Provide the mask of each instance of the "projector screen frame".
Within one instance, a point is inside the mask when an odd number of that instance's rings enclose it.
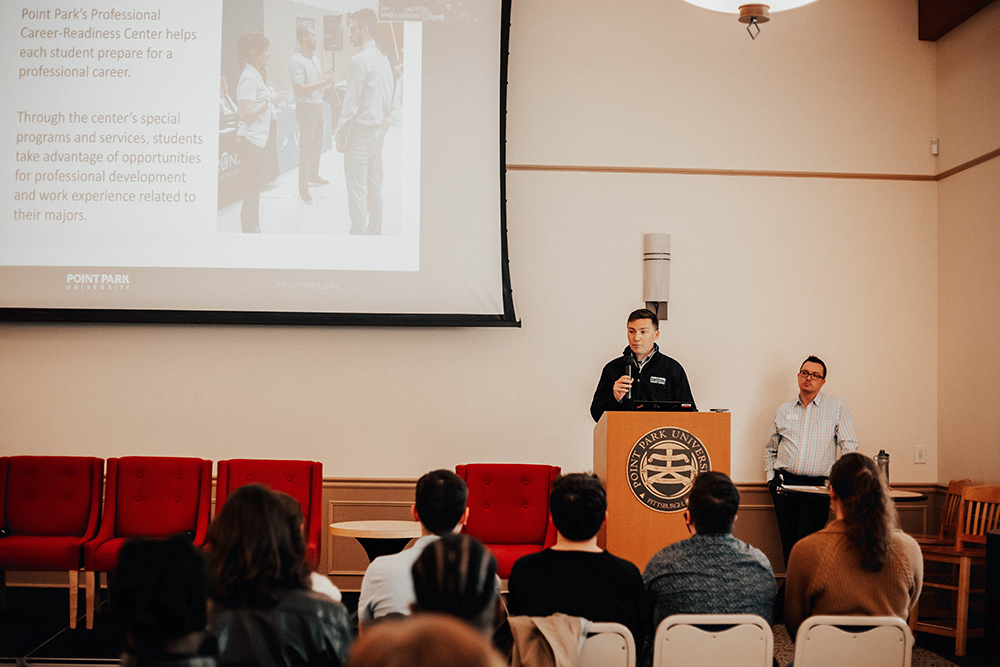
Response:
[[[521,323],[515,313],[510,276],[507,234],[506,186],[506,108],[511,6],[512,0],[501,0],[499,58],[498,160],[499,176],[500,264],[503,314],[398,313],[290,311],[211,310],[130,309],[31,307],[0,307],[0,322],[108,323],[137,324],[295,325],[320,326],[481,327],[520,327]]]

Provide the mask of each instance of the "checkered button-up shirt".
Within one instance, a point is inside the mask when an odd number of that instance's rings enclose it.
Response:
[[[828,476],[840,448],[840,455],[858,450],[858,441],[849,412],[844,403],[839,399],[820,393],[804,408],[800,399],[782,404],[776,412],[765,453],[765,479],[770,480],[774,475],[775,469],[784,469],[792,473],[805,476]]]

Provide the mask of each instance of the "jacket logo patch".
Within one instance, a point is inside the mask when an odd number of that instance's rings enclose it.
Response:
[[[650,382],[656,384],[665,385],[666,381],[664,377],[651,376],[650,378]]]

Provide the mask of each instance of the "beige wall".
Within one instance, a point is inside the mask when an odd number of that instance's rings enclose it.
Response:
[[[866,453],[890,451],[894,481],[938,482],[939,359],[950,353],[939,339],[938,252],[944,265],[951,239],[938,234],[939,186],[932,181],[515,171],[508,174],[508,217],[511,269],[521,329],[410,329],[6,324],[0,327],[0,443],[3,453],[176,454],[221,458],[243,456],[322,459],[327,477],[412,478],[431,468],[467,461],[547,462],[569,469],[590,468],[592,423],[587,410],[600,367],[624,347],[624,315],[641,302],[641,234],[667,231],[673,238],[672,301],[660,342],[687,367],[700,408],[726,407],[733,411],[733,477],[742,482],[763,481],[761,451],[775,406],[795,394],[794,372],[804,355],[817,353],[830,363],[829,392],[848,401]],[[939,169],[927,146],[937,131],[936,46],[916,40],[916,4],[899,0],[828,0],[775,16],[755,42],[734,19],[673,0],[640,0],[616,5],[596,0],[515,1],[512,22],[508,125],[508,163],[933,175]],[[929,464],[912,464],[915,444],[928,446]]]
[[[1000,390],[991,382],[978,382],[1000,364],[1000,157],[943,180],[939,184],[939,405],[940,481],[970,476],[976,482],[1000,483]],[[939,42],[939,123],[942,167],[949,168],[1000,148],[1000,3],[993,3]]]
[[[938,132],[940,140],[939,173],[1000,148],[1000,33],[1000,3],[994,2],[937,42]]]
[[[734,16],[705,10],[678,0],[633,0],[622,4],[600,0],[513,1],[510,59],[508,162],[773,170],[899,173],[935,173],[929,143],[935,132],[935,45],[917,40],[917,6],[908,0],[826,0],[775,15],[754,41]]]
[[[1000,388],[987,379],[1000,364],[1000,199],[1000,158],[940,182],[939,283],[940,314],[939,335],[939,476],[942,481],[970,476],[975,482],[1000,483]]]

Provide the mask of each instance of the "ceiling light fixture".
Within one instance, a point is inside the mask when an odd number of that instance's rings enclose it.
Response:
[[[742,0],[684,0],[689,3],[703,8],[726,13],[737,13],[739,22],[747,24],[747,31],[753,40],[760,32],[760,24],[768,22],[770,18],[770,12],[776,12],[798,7],[816,1],[814,0],[769,0],[768,4],[752,3],[747,3]]]

